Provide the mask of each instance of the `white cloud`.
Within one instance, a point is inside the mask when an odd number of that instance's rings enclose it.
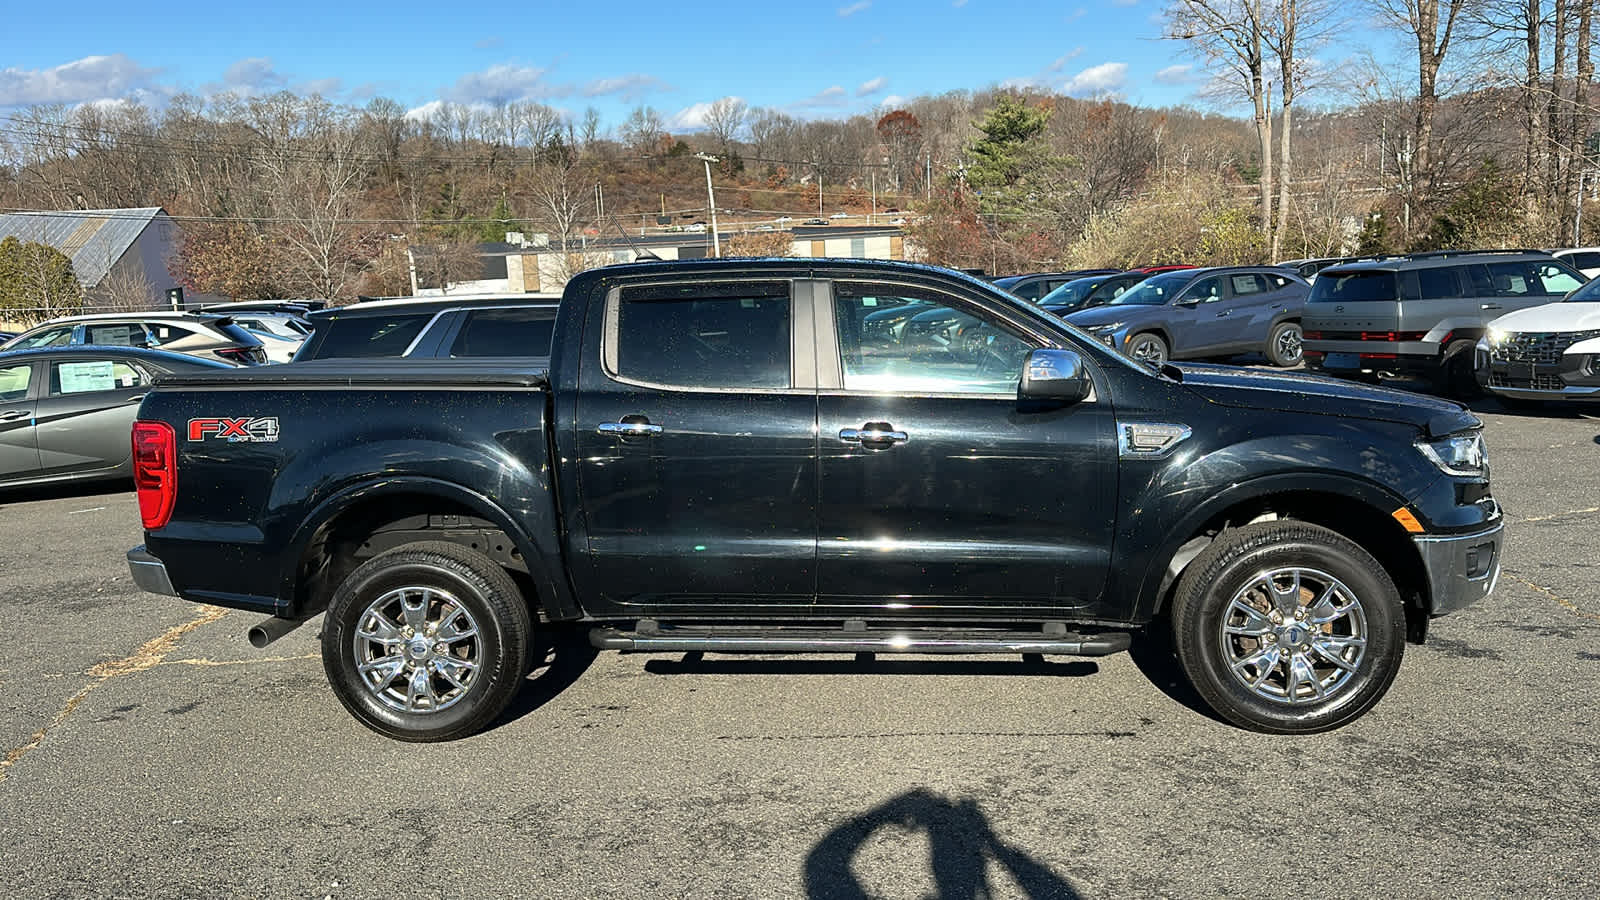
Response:
[[[953,0],[952,6],[956,8],[960,8],[967,5],[968,0]]]
[[[848,92],[843,86],[834,85],[791,105],[796,109],[811,109],[842,106],[848,101]]]
[[[449,99],[469,103],[479,102],[498,103],[563,96],[571,92],[569,87],[548,84],[543,79],[547,69],[505,63],[493,65],[482,71],[462,75],[447,93]]]
[[[871,0],[857,0],[859,1],[837,9],[839,17],[849,17],[866,10],[872,6]]]
[[[295,85],[296,92],[307,95],[315,94],[325,96],[337,94],[342,90],[343,80],[338,77],[328,77],[326,78],[314,79]]]
[[[1126,82],[1127,64],[1119,62],[1109,62],[1100,64],[1081,71],[1070,78],[1062,86],[1062,92],[1070,96],[1102,96],[1117,92]]]
[[[1067,18],[1068,22],[1081,18],[1087,14],[1087,9],[1084,7],[1078,7],[1071,12]]]
[[[656,77],[639,73],[631,73],[622,76],[598,79],[588,82],[581,91],[585,97],[592,97],[615,94],[626,100],[636,100],[650,93],[671,90],[671,86]]]
[[[879,108],[885,108],[892,109],[900,107],[906,102],[906,98],[899,95],[888,95],[881,100],[878,104]]]
[[[878,92],[884,89],[888,83],[888,78],[883,76],[879,76],[862,83],[857,89],[856,94],[859,97],[864,97]]]
[[[1169,85],[1175,85],[1184,84],[1194,80],[1192,73],[1193,68],[1192,64],[1177,64],[1159,70],[1154,76],[1154,80],[1159,83]]]
[[[268,92],[282,88],[286,81],[283,75],[277,72],[273,61],[267,57],[251,57],[236,61],[225,70],[222,77],[224,89],[246,95]]]
[[[155,89],[154,79],[161,69],[142,66],[124,54],[90,56],[48,69],[26,69],[15,67],[0,68],[0,107],[50,103],[71,103],[140,94]]]
[[[445,105],[445,101],[433,100],[407,111],[404,115],[405,119],[413,121],[427,121],[433,119]]]
[[[1053,61],[1049,68],[1049,72],[1059,72],[1065,67],[1066,63],[1080,56],[1084,51],[1084,47],[1079,46],[1074,48],[1066,54]]]

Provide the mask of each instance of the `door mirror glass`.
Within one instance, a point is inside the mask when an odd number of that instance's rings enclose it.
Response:
[[[1029,353],[1024,366],[1018,395],[1026,399],[1053,399],[1075,402],[1085,400],[1091,394],[1092,382],[1077,351],[1056,349],[1035,349]]]

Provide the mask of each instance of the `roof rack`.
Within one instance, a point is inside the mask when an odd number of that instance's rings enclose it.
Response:
[[[1550,252],[1539,249],[1508,249],[1450,250],[1441,250],[1407,254],[1405,258],[1414,259],[1437,259],[1475,255],[1537,255],[1548,256]]]

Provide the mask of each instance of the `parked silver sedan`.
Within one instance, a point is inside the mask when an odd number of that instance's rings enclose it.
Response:
[[[234,368],[228,364],[177,353],[127,347],[79,346],[0,352],[0,489],[53,482],[131,478],[131,428],[141,400],[155,380],[166,375]]]

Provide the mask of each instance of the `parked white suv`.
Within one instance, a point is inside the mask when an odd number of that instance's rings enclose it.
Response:
[[[262,341],[228,317],[201,313],[146,311],[71,316],[55,319],[36,326],[0,345],[0,351],[86,345],[154,348],[222,361],[236,365],[257,365],[269,362]]]
[[[1479,383],[1511,406],[1529,405],[1548,400],[1600,399],[1600,279],[1590,281],[1558,301],[1513,312],[1490,321],[1485,336],[1478,342],[1475,355],[1476,372]]]
[[[1551,255],[1559,259],[1591,278],[1600,277],[1600,247],[1587,247],[1552,250]]]

